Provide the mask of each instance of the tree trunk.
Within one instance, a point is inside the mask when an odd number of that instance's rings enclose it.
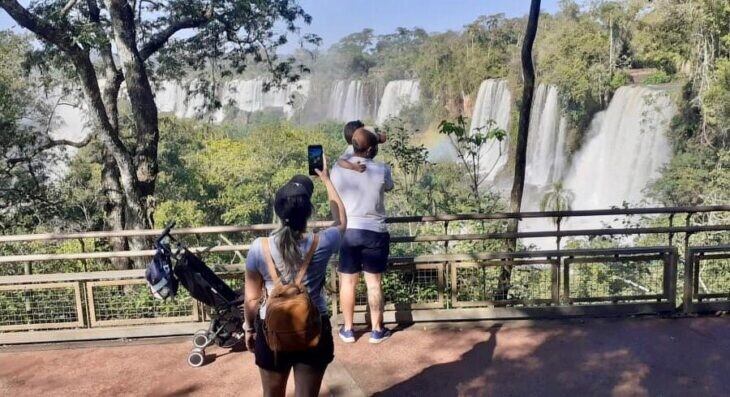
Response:
[[[540,10],[540,0],[531,0],[529,17],[521,53],[524,83],[520,110],[518,130],[516,142],[514,177],[510,200],[510,212],[520,212],[524,185],[529,124],[535,81],[534,68],[532,58],[532,49],[537,30]],[[501,268],[498,286],[498,298],[507,299],[511,275],[511,268],[505,266]],[[510,222],[509,232],[517,233],[519,220],[516,219]],[[512,252],[516,251],[517,239],[509,239],[507,248]]]
[[[101,180],[103,192],[106,199],[104,205],[106,230],[124,230],[126,225],[125,206],[125,201],[121,185],[119,181],[119,173],[113,157],[104,149],[103,161],[102,180]],[[129,248],[126,239],[122,237],[109,238],[110,245],[114,251],[125,251]],[[124,258],[116,258],[111,261],[117,270],[132,269],[132,262]]]
[[[153,194],[158,170],[157,153],[159,137],[158,122],[158,114],[154,96],[147,74],[143,59],[137,47],[136,36],[136,29],[133,9],[126,0],[105,0],[111,17],[115,40],[124,73],[126,86],[132,110],[136,131],[135,161],[138,193],[143,207],[147,206],[145,201]],[[149,214],[145,213],[141,220],[141,225],[149,227],[147,220]]]

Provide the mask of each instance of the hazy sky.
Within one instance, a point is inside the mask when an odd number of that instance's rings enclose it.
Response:
[[[448,30],[457,30],[481,15],[503,13],[509,16],[521,16],[527,14],[530,0],[299,0],[300,5],[313,17],[312,25],[305,28],[305,31],[321,35],[325,49],[347,34],[367,28],[373,28],[377,34],[389,33],[398,27],[420,27],[430,32],[440,32]],[[17,26],[4,11],[0,11],[0,30]],[[556,12],[558,0],[542,0],[542,10],[550,12]],[[25,5],[29,1],[20,1]]]

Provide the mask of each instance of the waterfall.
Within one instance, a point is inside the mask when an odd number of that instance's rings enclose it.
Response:
[[[479,89],[472,117],[470,129],[473,132],[480,131],[487,132],[483,129],[490,124],[491,119],[495,126],[508,132],[510,118],[511,102],[511,95],[506,80],[499,80],[489,79],[482,82]],[[489,141],[483,151],[483,171],[488,173],[487,180],[494,180],[495,177],[507,162],[508,148],[508,141],[506,136],[501,142],[494,140]]]
[[[525,178],[525,183],[540,187],[548,186],[562,179],[567,163],[566,143],[567,121],[563,116],[560,107],[557,87],[550,85],[539,84],[533,99],[528,135],[527,158]]]
[[[584,145],[573,157],[571,166],[564,176],[564,188],[573,193],[572,210],[607,209],[613,206],[620,206],[625,202],[635,205],[644,199],[644,190],[653,178],[658,177],[661,167],[671,159],[671,145],[665,134],[676,109],[667,92],[662,88],[643,86],[624,86],[616,91],[607,109],[595,115],[584,138]],[[585,229],[601,227],[605,224],[615,226],[621,223],[613,217],[582,217],[569,219],[563,222],[563,229]],[[548,219],[536,219],[520,223],[520,231],[555,229]],[[532,243],[543,249],[555,248],[555,238],[527,239],[526,243]],[[537,196],[523,207],[523,211],[538,210],[539,197]],[[544,191],[537,190],[536,194],[543,195]],[[528,184],[524,194],[528,195]]]
[[[420,96],[420,86],[418,80],[396,80],[387,82],[377,114],[376,123],[380,126],[389,118],[398,116],[403,107],[417,103]]]
[[[332,86],[330,93],[327,111],[327,117],[331,119],[345,122],[355,120],[366,119],[370,117],[367,104],[363,82],[358,80],[347,81],[343,80],[337,80]]]
[[[591,125],[582,148],[576,155],[565,182],[567,188],[575,194],[574,209],[598,209],[621,205],[624,201],[635,204],[643,198],[643,191],[651,180],[659,176],[660,167],[671,159],[671,145],[666,135],[671,119],[676,111],[675,107],[666,91],[660,88],[644,86],[625,86],[617,90],[606,111],[598,115]]]
[[[247,80],[232,80],[224,83],[218,94],[218,98],[223,106],[232,105],[238,110],[248,112],[254,112],[272,108],[280,109],[287,117],[291,117],[295,111],[300,108],[308,94],[310,85],[308,80],[304,80],[290,84],[283,88],[272,87],[268,92],[264,92],[265,79],[258,78]],[[156,93],[156,103],[160,112],[170,113],[182,118],[193,118],[205,116],[205,98],[201,94],[188,95],[188,91],[193,91],[198,81],[194,80],[184,85],[171,81],[164,81]],[[214,113],[213,118],[217,123],[225,119],[225,109],[219,109]]]

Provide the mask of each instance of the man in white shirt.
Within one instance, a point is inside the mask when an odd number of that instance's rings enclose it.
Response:
[[[378,137],[362,127],[354,132],[352,140],[354,155],[348,161],[364,165],[364,171],[360,172],[344,168],[337,164],[332,170],[331,179],[344,204],[348,220],[348,226],[341,243],[339,268],[340,286],[340,302],[344,316],[345,323],[339,332],[340,338],[347,343],[354,342],[353,323],[355,299],[355,292],[360,272],[364,272],[368,295],[372,328],[370,343],[379,343],[388,338],[391,332],[382,325],[383,302],[381,280],[387,266],[390,238],[385,221],[384,193],[394,188],[390,166],[373,160],[378,151]]]

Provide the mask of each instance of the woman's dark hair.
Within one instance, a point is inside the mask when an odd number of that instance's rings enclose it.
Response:
[[[352,144],[352,138],[355,131],[360,128],[366,126],[359,120],[354,120],[356,121],[351,121],[345,124],[343,131],[344,138],[348,144]]]
[[[302,195],[288,197],[286,205],[290,210],[286,218],[281,220],[281,226],[274,232],[278,239],[278,248],[284,260],[284,269],[283,276],[287,279],[291,280],[296,274],[303,260],[302,255],[299,249],[299,242],[306,231],[307,223],[313,211],[312,205],[309,197]]]

